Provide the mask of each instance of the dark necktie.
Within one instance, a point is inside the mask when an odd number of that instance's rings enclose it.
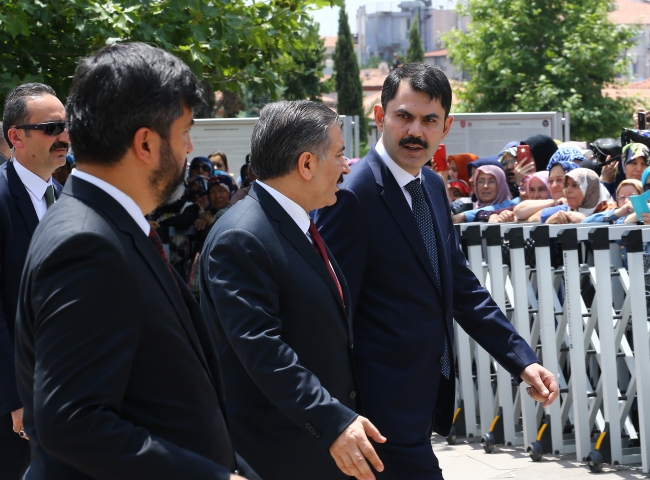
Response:
[[[434,228],[431,213],[428,205],[425,199],[423,190],[420,179],[415,179],[406,185],[405,188],[412,197],[412,209],[420,232],[423,240],[439,286],[442,288],[438,260],[438,255]],[[442,373],[448,380],[450,376],[451,367],[449,342],[445,333]]]
[[[54,189],[52,185],[48,185],[45,192],[44,196],[46,203],[47,208],[49,209],[52,204],[55,203],[54,190]]]
[[[172,267],[169,261],[165,252],[163,244],[161,239],[155,230],[151,227],[148,237],[155,247],[160,256],[161,256],[174,280],[178,285],[175,274],[173,274]]]
[[[340,297],[344,303],[344,299],[341,286],[334,272],[330,263],[324,243],[320,234],[317,228],[314,223],[310,219],[310,225],[308,231],[313,241],[313,245],[324,262],[329,272],[337,287]]]

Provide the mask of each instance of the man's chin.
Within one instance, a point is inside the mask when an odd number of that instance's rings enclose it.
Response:
[[[170,205],[174,203],[182,198],[185,192],[185,188],[184,183],[180,183],[176,189],[161,202],[160,206]]]

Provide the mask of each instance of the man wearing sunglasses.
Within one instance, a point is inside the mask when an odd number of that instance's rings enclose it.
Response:
[[[59,196],[62,186],[51,177],[53,171],[64,163],[69,143],[68,133],[65,129],[65,110],[52,88],[44,84],[30,83],[18,86],[10,92],[5,101],[2,127],[3,141],[14,151],[7,154],[12,159],[0,165],[0,461],[4,479],[20,479],[29,463],[29,443],[23,429],[22,418],[23,408],[17,392],[14,362],[14,329],[20,280],[29,244],[35,229],[49,207]]]

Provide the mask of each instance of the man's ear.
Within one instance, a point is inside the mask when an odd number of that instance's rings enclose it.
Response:
[[[445,119],[445,123],[443,132],[442,139],[444,139],[449,132],[454,119],[454,117],[453,116],[449,116]]]
[[[314,172],[315,164],[318,160],[316,156],[310,152],[303,152],[299,157],[297,163],[297,169],[298,173],[304,180],[309,181],[314,177]]]
[[[373,111],[374,115],[374,119],[377,126],[380,131],[383,132],[384,112],[382,107],[380,104],[376,104]]]
[[[7,133],[10,141],[13,146],[18,149],[24,148],[23,138],[24,132],[20,133],[18,129],[14,128],[9,128]]]
[[[161,142],[161,138],[157,133],[146,127],[142,127],[135,132],[133,139],[132,148],[135,155],[142,162],[149,164],[156,163],[159,156]]]

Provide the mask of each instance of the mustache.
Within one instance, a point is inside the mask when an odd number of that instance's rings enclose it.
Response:
[[[50,152],[52,152],[55,150],[60,149],[64,149],[68,150],[69,148],[69,143],[65,142],[57,141],[50,147]]]
[[[425,140],[413,136],[409,136],[400,140],[399,145],[399,146],[403,146],[408,144],[419,145],[426,149],[428,149],[429,145]]]

